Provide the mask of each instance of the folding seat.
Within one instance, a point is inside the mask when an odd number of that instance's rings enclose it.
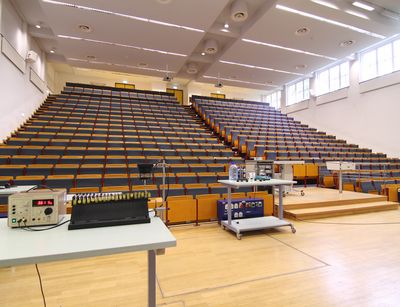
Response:
[[[22,147],[18,146],[8,145],[0,145],[0,155],[13,155],[17,154],[18,150]]]
[[[30,138],[14,137],[10,137],[12,138],[7,139],[7,145],[20,146],[26,145],[30,140]],[[41,145],[39,144],[33,144],[36,145]],[[47,140],[48,142],[48,139]]]
[[[23,175],[23,172],[25,168],[25,165],[0,165],[0,176],[14,176],[12,177]]]
[[[206,183],[195,183],[193,184],[185,184],[186,194],[189,195],[194,195],[194,196],[198,195],[207,194],[209,193],[209,189]]]
[[[100,164],[84,163],[86,164],[81,164],[79,170],[78,169],[79,174],[101,174],[103,170],[104,166],[104,164]]]
[[[65,148],[65,154],[67,155],[78,156],[82,156],[86,154],[86,147],[77,147],[69,146]],[[102,153],[98,153],[99,155]]]
[[[129,185],[128,173],[122,173],[116,174],[118,173],[113,173],[111,174],[105,174],[104,177],[104,186],[118,186]]]
[[[68,154],[72,154],[73,156],[76,152],[77,155],[81,155],[82,154],[90,156],[91,155],[107,155],[107,149],[104,147],[87,147],[87,149],[83,147],[75,147],[75,149],[68,151]],[[71,148],[70,146],[69,148]]]
[[[161,171],[161,169],[156,169],[158,168],[154,169],[153,178],[153,183],[157,185],[159,185],[163,183],[163,174]],[[168,167],[166,170],[165,179],[165,183],[174,184],[176,183],[176,174],[169,171]]]
[[[161,183],[159,186],[158,184],[160,194],[158,195],[162,196],[162,190],[164,186],[165,186],[166,193],[166,197],[173,196],[185,195],[185,191],[183,185],[181,184],[166,184],[163,186]]]
[[[377,192],[377,190],[374,186],[372,180],[365,179],[360,181],[360,186],[363,193],[373,193]]]
[[[177,183],[187,184],[190,183],[197,183],[198,181],[197,175],[194,173],[176,173]]]
[[[127,153],[125,149],[126,148],[120,147],[108,147],[106,151],[107,155],[115,155],[113,156],[120,155],[126,155]]]
[[[178,173],[190,172],[189,167],[187,164],[169,164],[168,170],[169,172]]]
[[[35,185],[40,188],[43,184],[44,182],[45,176],[16,176],[14,180],[13,179],[13,184],[18,186],[23,185]]]
[[[198,172],[197,174],[198,178],[198,182],[201,183],[216,183],[218,180],[217,173],[213,172]]]
[[[61,164],[66,164],[73,163],[71,164],[81,163],[83,161],[84,157],[82,156],[77,156],[63,155],[65,156],[61,156],[60,160],[59,160]]]
[[[195,172],[197,173],[202,172],[206,172],[208,171],[207,166],[207,164],[203,164],[196,163],[192,164],[188,164],[189,167],[191,172]]]
[[[222,194],[227,192],[227,188],[223,185],[220,183],[215,182],[211,183],[208,183],[209,191],[210,189],[210,194]]]
[[[26,168],[26,175],[42,175],[46,176],[51,174],[53,168],[53,164],[28,164]]]
[[[100,174],[79,174],[81,175],[77,175],[75,180],[76,182],[76,187],[101,187],[102,179],[102,175]]]
[[[229,163],[227,162],[226,164],[214,163],[207,164],[208,170],[208,172],[224,172],[227,164]]]
[[[152,163],[154,164],[162,161],[165,158],[162,156],[147,156],[146,158],[146,162],[144,163]]]
[[[125,164],[113,164],[107,163],[105,166],[105,173],[108,174],[113,174],[126,173],[128,169],[128,165],[124,163]]]
[[[151,194],[151,197],[158,197],[159,195],[159,191],[157,186],[155,185],[145,185],[147,186],[141,185],[133,185],[132,188],[132,192],[136,192],[143,191],[147,192]]]
[[[122,185],[120,186],[105,186],[101,188],[101,192],[104,193],[121,192],[129,192],[130,190],[128,185]]]
[[[0,176],[0,185],[4,186],[6,184],[10,184],[13,178],[13,176]],[[0,204],[3,203],[3,202],[0,202]],[[6,204],[7,202],[7,201],[5,202]],[[8,199],[8,196],[7,197]]]
[[[105,163],[107,159],[106,158],[104,155],[85,155],[81,161],[81,163],[88,164],[103,164]]]
[[[2,164],[4,164],[8,162],[11,164],[23,164],[27,165],[31,163],[35,160],[36,156],[34,155],[16,155],[9,157],[9,156],[4,156],[10,159],[4,159]]]
[[[196,156],[182,156],[182,159],[183,163],[190,164],[203,163],[205,163],[200,161],[200,157]]]
[[[63,175],[67,174],[74,175],[78,173],[79,165],[80,164],[56,164],[54,165],[53,174],[58,175]]]
[[[74,175],[48,175],[44,184],[50,188],[66,188],[68,191],[73,187]]]
[[[127,156],[127,162],[130,163],[136,163],[134,164],[141,163],[146,163],[146,157],[142,156]]]

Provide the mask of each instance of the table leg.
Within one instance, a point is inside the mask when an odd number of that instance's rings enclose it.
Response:
[[[278,194],[279,198],[278,211],[278,215],[279,219],[283,219],[283,186],[281,185],[278,186],[279,196]]]
[[[148,306],[151,307],[156,307],[156,251],[154,250],[148,250]]]
[[[231,225],[232,217],[232,210],[231,193],[231,187],[229,186],[227,187],[228,199],[228,206],[227,210],[228,218],[228,225]]]

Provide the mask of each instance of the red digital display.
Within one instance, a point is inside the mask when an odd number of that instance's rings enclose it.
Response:
[[[37,200],[32,200],[32,205],[35,206],[54,206],[54,199],[35,199]]]

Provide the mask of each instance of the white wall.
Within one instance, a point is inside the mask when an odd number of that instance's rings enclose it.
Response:
[[[46,93],[41,92],[30,80],[30,67],[42,78],[44,74],[44,63],[45,59],[44,54],[37,45],[35,41],[27,34],[27,25],[22,19],[8,0],[0,0],[0,26],[1,33],[16,51],[16,57],[25,58],[27,51],[33,49],[38,53],[39,59],[35,64],[26,66],[23,72],[16,67],[3,53],[0,53],[0,91],[1,95],[0,104],[1,113],[0,114],[0,139],[4,139],[8,136],[24,122],[37,108],[45,99]]]
[[[310,126],[334,135],[351,143],[357,144],[365,148],[369,148],[376,152],[382,152],[391,157],[400,158],[400,72],[395,73],[364,82],[359,85],[358,78],[359,62],[355,61],[351,63],[350,87],[305,101],[298,104],[282,108],[283,112]]]

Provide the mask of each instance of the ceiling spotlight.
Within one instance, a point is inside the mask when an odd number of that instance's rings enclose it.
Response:
[[[214,86],[217,88],[222,88],[223,87],[223,83],[220,81],[218,81]]]
[[[177,85],[173,85],[172,87],[173,89],[177,89],[178,88]]]
[[[308,66],[305,64],[300,64],[295,66],[296,70],[299,70],[304,69]]]
[[[352,5],[365,10],[369,11],[373,11],[375,9],[374,7],[363,2],[358,1],[354,1],[352,4]]]
[[[205,56],[205,52],[203,52],[202,51],[201,56]]]
[[[213,54],[217,53],[218,49],[217,41],[213,39],[209,39],[205,42],[204,47],[204,52],[208,54]]]
[[[88,55],[85,57],[89,60],[94,60],[97,58],[93,55]]]
[[[348,47],[354,44],[356,42],[353,40],[347,40],[342,42],[338,45],[341,47]]]
[[[127,84],[129,82],[127,80],[123,80],[122,83]]]
[[[36,24],[35,26],[38,30],[39,28],[40,30],[41,26],[40,24]]]
[[[51,48],[50,53],[54,54],[56,52],[54,51],[56,50],[52,49]]]
[[[231,13],[230,15],[232,20],[236,22],[241,22],[245,21],[248,17],[248,13],[247,4],[245,1],[241,0],[237,0],[233,2],[231,6]]]
[[[217,90],[217,94],[221,94],[221,91],[219,90]]]
[[[227,23],[225,23],[224,26],[224,28],[228,29],[229,28],[229,24]]]
[[[92,32],[92,28],[90,26],[82,24],[81,24],[77,26],[79,27],[78,28],[81,32],[88,33]]]
[[[309,33],[310,31],[310,29],[306,27],[304,27],[297,29],[295,32],[295,34],[299,36],[303,36]]]
[[[189,63],[187,66],[186,72],[190,74],[196,74],[198,72],[198,68],[196,64],[194,63]]]
[[[231,31],[227,30],[229,29],[223,28],[219,31],[223,32],[227,32],[226,33]]]

